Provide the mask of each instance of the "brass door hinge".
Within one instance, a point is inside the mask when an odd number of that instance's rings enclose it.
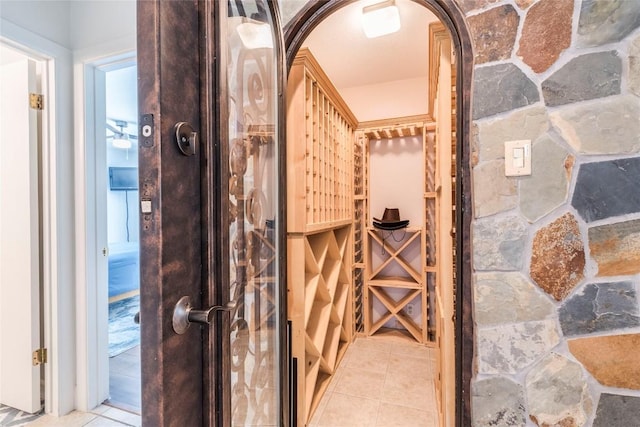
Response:
[[[44,108],[44,96],[40,94],[31,93],[29,94],[30,102],[30,108],[38,110],[43,110]]]
[[[33,366],[37,366],[47,362],[47,350],[46,348],[43,348],[36,350],[33,352],[32,359],[32,364]]]

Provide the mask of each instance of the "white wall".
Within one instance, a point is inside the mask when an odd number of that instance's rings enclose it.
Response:
[[[385,207],[396,208],[400,209],[401,219],[410,219],[410,225],[421,226],[423,221],[422,207],[424,178],[423,145],[421,136],[414,137],[374,140],[370,142],[369,176],[370,182],[369,204],[370,208],[370,217],[381,218]]]
[[[428,77],[407,79],[372,85],[344,88],[339,91],[341,95],[360,123],[361,122],[417,115],[425,115],[428,111]]]

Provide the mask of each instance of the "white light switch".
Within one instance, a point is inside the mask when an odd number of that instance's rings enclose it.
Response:
[[[515,141],[505,141],[505,176],[520,176],[531,175],[531,140],[519,140]]]

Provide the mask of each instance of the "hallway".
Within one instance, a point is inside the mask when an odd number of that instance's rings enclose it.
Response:
[[[421,345],[399,334],[388,332],[370,337],[359,337],[349,347],[339,368],[334,381],[330,384],[317,409],[310,424],[315,427],[366,426],[375,426],[436,427],[438,423],[435,395],[436,349]]]

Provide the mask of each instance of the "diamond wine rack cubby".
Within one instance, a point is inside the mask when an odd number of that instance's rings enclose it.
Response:
[[[351,339],[350,269],[348,265],[351,226],[345,226],[334,229],[309,235],[302,238],[305,256],[304,325],[305,341],[303,358],[299,358],[300,363],[304,360],[305,390],[304,397],[306,413],[311,413],[317,404],[346,349]],[[298,399],[302,396],[298,392]]]

